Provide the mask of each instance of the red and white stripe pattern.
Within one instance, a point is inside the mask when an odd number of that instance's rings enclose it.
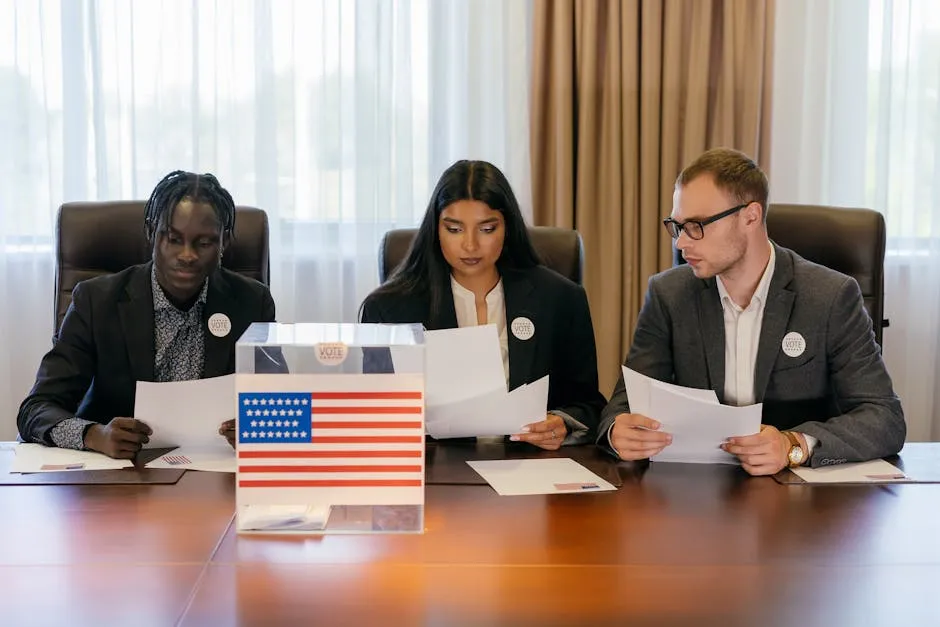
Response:
[[[319,489],[317,501],[330,494],[328,502],[336,504],[402,504],[423,502],[424,470],[424,398],[420,377],[414,386],[414,376],[405,377],[412,385],[402,385],[402,375],[329,375],[318,377],[316,383],[334,383],[329,387],[309,392],[311,413],[310,438],[306,443],[288,442],[238,443],[237,485],[239,490],[251,494],[251,502],[301,502],[284,493],[300,489],[309,500],[311,489]],[[351,378],[360,385],[349,385]],[[379,378],[384,385],[375,385]]]

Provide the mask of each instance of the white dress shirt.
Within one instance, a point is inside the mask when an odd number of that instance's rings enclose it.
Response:
[[[755,369],[764,311],[771,281],[775,267],[775,248],[770,244],[770,258],[763,274],[749,303],[744,308],[734,302],[727,291],[720,276],[717,277],[717,286],[724,315],[725,337],[725,374],[724,397],[727,404],[738,406],[755,404]],[[818,441],[811,436],[804,434],[810,452]]]
[[[727,291],[720,276],[717,277],[717,286],[724,315],[725,337],[725,376],[724,395],[726,404],[738,406],[752,405],[755,401],[755,367],[764,310],[771,279],[775,268],[775,251],[771,245],[770,258],[765,270],[749,303],[743,308],[734,302]]]
[[[497,328],[504,375],[508,384],[509,379],[509,359],[507,326],[502,278],[486,296],[487,315],[484,324],[495,324]],[[474,293],[461,285],[451,275],[451,284],[458,327],[478,326],[478,321],[475,297]]]

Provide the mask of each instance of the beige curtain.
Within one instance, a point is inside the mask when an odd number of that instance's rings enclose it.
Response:
[[[534,223],[574,228],[582,234],[585,248],[585,282],[595,327],[602,393],[610,394],[629,344],[650,275],[671,266],[672,246],[660,222],[670,212],[674,179],[685,165],[709,147],[726,146],[744,150],[768,169],[773,0],[535,0],[531,108],[531,139]]]

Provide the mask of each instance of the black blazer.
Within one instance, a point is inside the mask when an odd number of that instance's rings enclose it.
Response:
[[[50,444],[49,431],[62,420],[75,416],[105,424],[117,416],[134,416],[136,381],[154,381],[155,340],[151,272],[152,262],[128,268],[116,274],[98,277],[78,283],[72,292],[73,299],[51,349],[42,359],[33,388],[20,407],[16,424],[24,441]],[[235,369],[235,343],[252,322],[274,322],[275,305],[267,287],[256,281],[225,269],[219,269],[210,276],[206,303],[203,309],[204,325],[214,313],[226,313],[233,327],[226,337],[217,337],[207,331],[204,335],[205,357],[202,377],[207,378],[233,373]]]
[[[535,333],[530,340],[519,340],[508,328],[509,388],[514,389],[550,374],[548,409],[563,411],[583,424],[594,434],[606,400],[599,390],[594,332],[587,298],[583,288],[542,265],[528,269],[502,271],[507,327],[518,317],[527,317],[534,323]],[[365,323],[422,323],[429,330],[457,328],[457,322],[453,299],[445,297],[443,310],[436,316],[431,315],[429,297],[421,294],[399,295],[372,294],[363,303],[361,321]]]

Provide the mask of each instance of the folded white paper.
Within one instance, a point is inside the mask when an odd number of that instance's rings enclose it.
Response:
[[[546,408],[548,400],[549,375],[537,381],[520,387],[508,393],[503,390],[498,390],[481,396],[443,405],[428,407],[426,413],[426,431],[435,438],[477,437],[511,435],[519,433],[525,425],[546,419]]]
[[[642,414],[657,421],[662,425],[660,430],[673,436],[673,441],[658,455],[651,457],[653,461],[696,463],[739,463],[736,457],[718,448],[729,437],[753,435],[760,431],[762,404],[739,407],[719,405],[715,391],[689,388],[658,381],[623,366],[624,377],[631,412]],[[640,402],[635,404],[634,397]]]
[[[631,413],[642,415],[659,420],[652,413],[650,394],[651,387],[655,384],[662,388],[669,389],[709,403],[720,404],[714,390],[689,388],[656,380],[622,365],[622,370]]]
[[[429,331],[425,333],[425,365],[426,432],[436,438],[480,437],[509,435],[519,433],[525,425],[546,419],[549,380],[548,376],[508,393],[496,325],[484,325]],[[392,357],[397,370],[401,366],[413,367],[404,355],[393,352]]]

